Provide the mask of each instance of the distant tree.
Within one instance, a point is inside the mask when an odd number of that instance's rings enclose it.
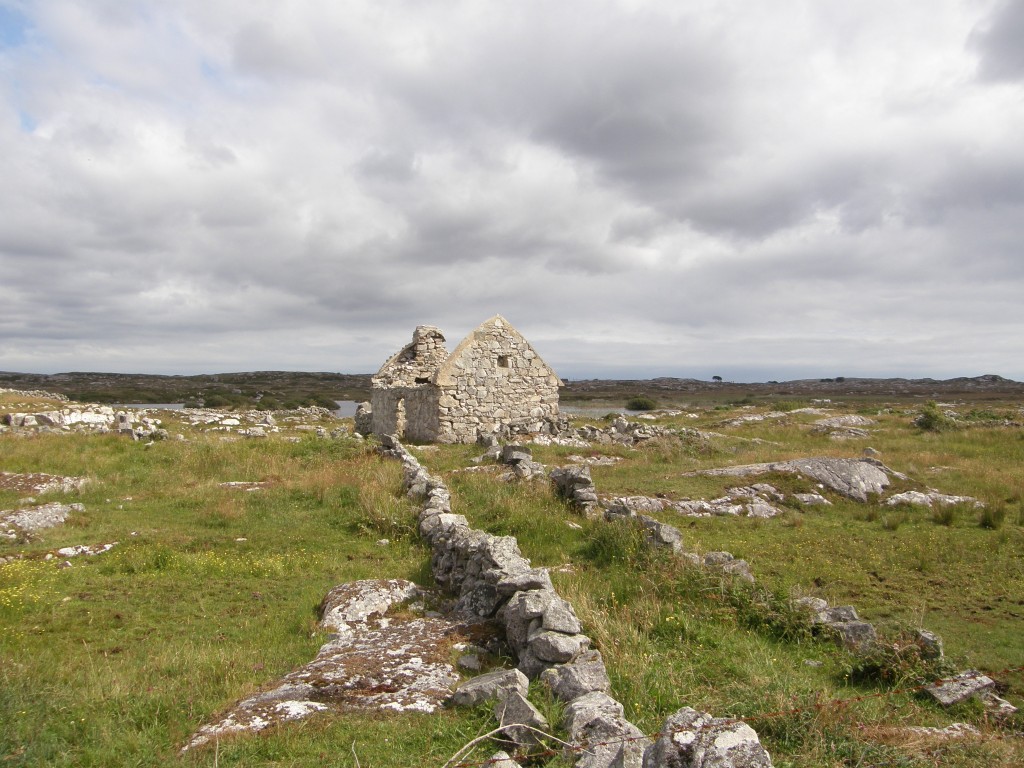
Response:
[[[722,376],[718,375],[713,375],[712,380],[716,382],[721,382],[723,381]]]

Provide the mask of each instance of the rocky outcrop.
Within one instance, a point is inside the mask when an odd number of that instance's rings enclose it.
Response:
[[[628,516],[633,513],[670,511],[685,517],[740,516],[768,518],[780,515],[784,511],[775,505],[784,500],[785,496],[770,484],[758,483],[748,486],[730,489],[725,496],[709,500],[701,499],[689,499],[675,500],[644,496],[614,497],[600,501],[608,513]]]
[[[743,477],[773,472],[799,474],[819,483],[837,493],[862,502],[868,501],[869,494],[879,495],[890,485],[889,475],[905,478],[873,458],[846,458],[818,457],[702,470],[686,474],[692,476],[698,475]]]
[[[72,513],[84,511],[84,504],[64,504],[56,502],[7,511],[0,511],[0,538],[5,538],[13,540],[26,536],[43,529],[57,526],[63,524]]]
[[[363,708],[397,711],[433,712],[446,701],[459,677],[449,660],[448,649],[454,640],[466,639],[471,625],[438,617],[386,615],[393,605],[422,597],[422,591],[411,582],[400,580],[369,580],[340,585],[330,592],[321,605],[321,628],[332,633],[313,661],[286,676],[270,689],[239,702],[215,722],[201,727],[182,750],[192,749],[229,733],[261,731],[275,724],[303,719],[319,712],[350,708]]]
[[[973,497],[944,494],[933,489],[922,492],[913,490],[890,496],[885,502],[889,507],[904,504],[931,508],[933,505],[946,506],[961,504],[968,504],[980,509],[984,503]]]
[[[14,491],[26,494],[43,494],[52,492],[69,493],[79,490],[88,482],[88,478],[83,477],[60,476],[43,473],[22,473],[0,472],[0,489]]]

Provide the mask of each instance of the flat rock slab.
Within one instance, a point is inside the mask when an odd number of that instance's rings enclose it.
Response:
[[[14,491],[27,494],[34,493],[38,494],[50,492],[68,493],[79,489],[88,482],[88,478],[80,477],[57,476],[44,473],[22,473],[0,472],[0,489]]]
[[[22,509],[5,511],[0,511],[0,537],[15,539],[21,534],[29,533],[63,524],[67,518],[72,512],[84,510],[84,506],[80,504],[63,504],[55,502]]]
[[[974,695],[990,689],[995,686],[995,681],[976,670],[968,670],[953,677],[925,687],[924,691],[930,695],[943,706],[951,706],[961,702]]]
[[[396,712],[433,712],[447,700],[460,677],[449,660],[451,645],[468,640],[481,629],[481,625],[408,615],[386,616],[386,612],[394,605],[423,593],[413,583],[400,580],[367,580],[335,587],[324,602],[322,627],[335,633],[334,639],[322,646],[313,662],[290,673],[268,689],[236,704],[215,722],[201,727],[182,750],[186,751],[231,733],[257,732],[277,724],[302,719],[319,712],[354,708],[388,710]]]
[[[687,476],[703,475],[744,477],[772,472],[795,473],[816,481],[838,493],[861,502],[867,502],[869,493],[879,494],[888,487],[891,470],[887,470],[879,461],[865,458],[854,459],[826,457],[817,457],[784,461],[719,468],[687,473]]]

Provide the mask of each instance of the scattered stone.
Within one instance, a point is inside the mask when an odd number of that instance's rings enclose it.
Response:
[[[92,556],[104,553],[117,546],[118,542],[96,545],[76,545],[68,547],[64,547],[57,550],[57,554],[66,558],[82,555]]]
[[[837,643],[854,652],[864,652],[877,645],[877,634],[873,625],[867,622],[856,620],[850,621],[836,621],[827,623],[826,626],[834,633]]]
[[[1018,713],[1018,708],[996,694],[993,690],[989,689],[980,693],[979,697],[988,713],[998,720],[1005,720]]]
[[[820,419],[814,422],[815,426],[827,428],[860,427],[871,426],[877,424],[876,420],[856,414],[847,414]]]
[[[498,751],[488,759],[487,764],[490,768],[521,768],[519,763],[515,762],[505,751]]]
[[[573,454],[566,457],[566,461],[572,464],[586,465],[591,466],[612,466],[623,460],[622,457],[612,456],[592,456],[586,457],[579,455]]]
[[[268,487],[270,483],[263,481],[228,481],[219,483],[217,487],[250,491],[258,491]]]
[[[921,649],[923,658],[934,659],[942,658],[944,654],[943,642],[941,637],[937,634],[927,630],[918,628],[915,633],[915,641]]]
[[[943,728],[918,726],[909,726],[901,729],[903,733],[933,740],[945,741],[958,739],[978,737],[982,734],[975,726],[965,723],[957,722]]]
[[[815,492],[810,492],[808,493],[794,493],[793,497],[798,500],[801,504],[808,506],[823,505],[832,505],[830,501],[820,494]]]
[[[765,413],[744,414],[734,418],[722,422],[721,425],[730,427],[739,426],[750,423],[758,423],[767,420],[775,420],[785,418],[788,413],[777,411],[773,411]]]

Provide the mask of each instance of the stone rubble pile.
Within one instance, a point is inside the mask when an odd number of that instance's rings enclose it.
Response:
[[[545,569],[534,569],[520,553],[515,538],[495,536],[470,528],[465,517],[451,513],[450,494],[442,480],[431,475],[393,436],[381,437],[382,452],[403,462],[403,483],[409,497],[423,501],[418,522],[420,534],[432,546],[432,571],[437,582],[457,597],[456,609],[473,618],[495,617],[504,627],[507,641],[518,661],[517,673],[496,672],[464,683],[455,692],[452,702],[472,704],[495,698],[495,712],[507,736],[520,745],[532,744],[537,736],[533,728],[544,730],[548,724],[524,696],[524,679],[540,678],[565,706],[562,724],[568,733],[577,768],[689,766],[701,763],[672,761],[670,757],[644,757],[653,746],[637,727],[624,718],[622,705],[610,696],[610,684],[600,652],[592,648],[571,605],[557,594]],[[707,724],[694,721],[686,732],[697,740]],[[770,762],[729,762],[719,762],[723,766],[762,766]],[[529,461],[522,454],[509,454],[508,460]],[[751,730],[742,723],[733,723],[737,733]],[[567,468],[590,475],[587,467]]]
[[[803,597],[794,601],[794,606],[807,612],[810,616],[813,627],[819,628],[831,634],[839,644],[855,652],[859,651],[864,652],[873,648],[877,643],[877,633],[873,625],[860,619],[853,605],[830,607],[825,599],[814,597]],[[941,639],[939,645],[941,656]]]
[[[116,410],[110,406],[98,405],[85,405],[55,410],[26,413],[8,413],[0,417],[0,432],[9,431],[16,433],[61,433],[82,432],[92,434],[104,434],[115,432],[128,435],[135,439],[165,440],[169,435],[161,426],[161,420],[148,415],[146,411]]]
[[[602,429],[588,425],[570,429],[559,435],[564,438],[574,438],[592,443],[603,444],[617,444],[631,446],[658,437],[662,437],[674,434],[673,430],[661,426],[636,422],[630,422],[625,416],[619,415],[608,428]]]

